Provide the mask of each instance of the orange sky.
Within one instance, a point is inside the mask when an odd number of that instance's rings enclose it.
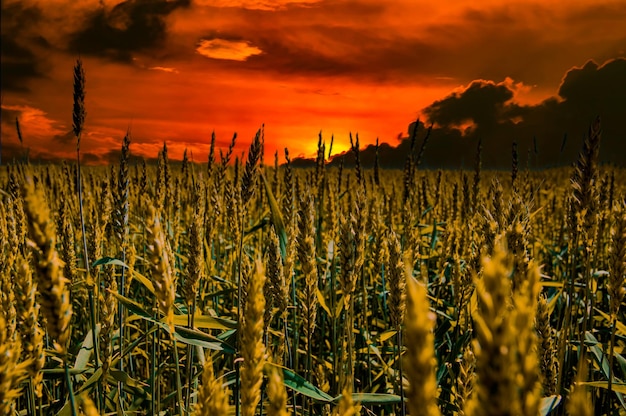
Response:
[[[71,137],[72,69],[76,58],[81,55],[87,76],[87,129],[81,144],[87,162],[106,162],[119,149],[125,130],[132,127],[132,153],[153,158],[166,140],[172,158],[181,158],[184,148],[191,150],[195,161],[206,161],[211,131],[217,134],[218,146],[226,146],[235,131],[239,136],[238,152],[243,152],[263,122],[266,127],[266,157],[288,146],[292,155],[313,155],[320,129],[327,140],[334,134],[336,153],[348,149],[348,132],[359,133],[362,144],[373,143],[377,138],[396,145],[398,134],[406,136],[408,125],[430,104],[464,88],[477,79],[505,82],[514,92],[514,102],[531,105],[555,94],[566,71],[591,59],[599,63],[625,55],[626,2],[620,0],[540,1],[508,1],[338,0],[100,0],[2,0],[2,133],[3,159],[18,147],[13,116],[19,117],[25,146],[30,147],[31,157],[74,157],[75,145]]]

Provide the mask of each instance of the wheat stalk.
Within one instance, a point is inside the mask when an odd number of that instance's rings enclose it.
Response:
[[[298,226],[299,232],[297,238],[297,256],[301,269],[301,274],[304,279],[304,298],[301,306],[304,318],[303,330],[305,338],[305,348],[307,352],[307,360],[306,365],[307,379],[311,381],[312,359],[312,347],[313,333],[315,329],[318,303],[317,297],[318,283],[319,277],[318,277],[314,239],[315,232],[314,227],[314,210],[312,197],[300,199],[300,209],[298,213]]]
[[[257,406],[261,399],[260,389],[263,377],[263,368],[265,361],[265,348],[263,342],[263,319],[265,304],[263,293],[263,286],[266,277],[262,263],[257,259],[254,274],[249,280],[247,294],[248,298],[244,312],[244,319],[242,327],[242,342],[241,355],[243,359],[243,366],[241,370],[241,410],[243,416],[254,416]]]
[[[202,377],[202,384],[198,392],[198,402],[195,409],[195,414],[199,416],[228,416],[229,410],[227,392],[223,387],[219,379],[216,379],[213,368],[213,362],[209,354],[206,360],[203,368]]]
[[[101,295],[99,306],[100,336],[101,340],[98,344],[100,355],[102,374],[102,379],[106,380],[110,367],[113,349],[112,341],[116,314],[118,310],[118,305],[114,293],[118,293],[118,287],[115,272],[115,267],[111,265],[106,265],[102,274],[104,290]]]
[[[149,206],[147,210],[148,215],[146,224],[147,238],[146,244],[150,259],[150,263],[157,302],[158,309],[165,317],[165,322],[172,334],[174,331],[174,312],[173,308],[175,299],[175,277],[172,272],[173,268],[167,241],[161,224],[161,220],[154,207]]]
[[[614,209],[615,222],[611,237],[612,242],[611,247],[609,269],[609,282],[607,290],[610,298],[609,306],[612,324],[611,337],[609,351],[609,379],[608,383],[609,397],[609,409],[611,406],[613,379],[613,364],[614,356],[616,329],[619,309],[623,304],[626,293],[625,280],[626,282],[626,203],[622,203],[622,205]]]
[[[287,416],[288,414],[286,410],[287,402],[287,393],[284,384],[283,377],[280,371],[274,368],[273,367],[268,376],[268,386],[267,393],[269,401],[269,405],[267,409],[267,416]]]
[[[333,415],[340,416],[356,416],[360,414],[360,407],[355,404],[353,399],[352,394],[349,388],[345,388],[342,392],[342,395],[335,413]]]
[[[535,321],[535,327],[538,338],[538,356],[540,361],[540,365],[542,377],[543,391],[545,395],[557,394],[558,361],[556,355],[557,350],[555,342],[556,336],[556,330],[550,326],[550,313],[547,300],[543,294],[539,299]]]
[[[476,377],[475,369],[476,359],[470,343],[465,349],[459,364],[459,372],[456,385],[457,389],[455,396],[455,402],[457,406],[459,416],[464,416],[466,408],[471,408],[470,402],[473,398],[473,394]]]
[[[70,337],[70,323],[72,315],[69,289],[67,285],[68,281],[63,274],[62,267],[62,262],[59,257],[56,247],[57,236],[48,206],[41,189],[35,187],[33,181],[29,179],[24,186],[25,211],[29,221],[29,236],[33,242],[32,252],[36,260],[37,284],[39,291],[39,301],[42,312],[46,320],[46,328],[50,336],[55,342],[55,348],[60,355],[67,355],[67,344]]]
[[[424,415],[435,416],[441,414],[437,405],[437,386],[435,375],[436,359],[434,353],[434,340],[433,329],[435,321],[435,315],[430,311],[426,288],[411,277],[407,268],[407,309],[404,332],[405,336],[406,354],[403,366],[406,372],[409,383],[409,390],[407,394],[409,415]]]
[[[15,337],[15,333],[11,333],[8,329],[6,320],[4,314],[0,312],[0,413],[6,415],[13,414],[14,404],[15,400],[19,397],[20,393],[19,385],[27,375],[25,368],[29,363],[27,362],[18,363],[21,353],[21,343],[19,338]]]
[[[262,129],[257,131],[254,139],[251,144],[249,149],[244,172],[242,176],[241,185],[241,199],[244,206],[249,202],[254,193],[254,185],[257,179],[258,167],[257,162],[258,162],[262,152],[262,145],[261,141]]]
[[[202,232],[201,214],[197,208],[188,231],[189,241],[189,261],[187,267],[187,273],[182,288],[182,294],[189,309],[195,303],[200,281],[203,277],[204,265],[204,258],[203,243],[204,239]]]
[[[395,232],[391,231],[388,235],[389,247],[389,266],[388,270],[389,294],[389,309],[392,327],[399,331],[401,325],[404,320],[406,308],[406,272],[404,264],[399,240]]]
[[[510,314],[511,306],[511,282],[509,276],[511,272],[511,263],[500,243],[496,243],[492,257],[483,258],[483,275],[476,282],[479,305],[478,313],[473,316],[476,328],[476,339],[474,343],[474,350],[477,357],[476,371],[477,375],[476,399],[468,413],[474,415],[512,415],[521,414],[520,406],[515,377],[519,370],[519,364],[513,358],[514,352],[511,347],[515,336],[512,332],[512,324]]]
[[[37,285],[33,280],[32,271],[26,259],[21,256],[17,264],[17,273],[15,283],[16,306],[18,318],[17,319],[18,327],[22,337],[22,342],[24,358],[23,361],[29,363],[27,370],[31,378],[31,385],[37,397],[42,397],[42,387],[43,373],[40,371],[44,368],[45,360],[43,345],[43,331],[38,323],[40,306],[37,302],[36,298],[37,294]]]
[[[578,375],[575,382],[571,387],[571,391],[566,402],[566,409],[568,416],[592,416],[594,412],[591,398],[586,386],[583,384],[586,380],[586,366],[581,366],[582,370]]]

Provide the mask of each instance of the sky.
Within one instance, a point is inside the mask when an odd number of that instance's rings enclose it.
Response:
[[[72,70],[77,58],[81,58],[86,74],[86,124],[81,146],[84,163],[99,164],[117,161],[123,135],[130,129],[132,154],[153,159],[165,141],[172,159],[181,159],[185,148],[196,162],[206,162],[211,135],[215,131],[218,149],[227,147],[235,131],[238,135],[236,155],[245,152],[259,127],[265,125],[265,155],[288,148],[292,156],[314,157],[319,132],[327,143],[334,137],[333,151],[338,154],[349,149],[349,133],[358,134],[362,147],[380,140],[388,148],[389,166],[405,163],[401,145],[419,116],[420,129],[433,125],[424,163],[437,168],[470,164],[478,141],[482,141],[487,166],[509,165],[511,141],[518,142],[523,152],[531,148],[536,166],[568,163],[575,157],[588,124],[599,114],[603,124],[602,159],[608,162],[626,165],[626,99],[626,4],[623,0],[519,1],[325,0],[1,0],[2,161],[21,156],[23,150],[16,133],[15,119],[19,119],[24,148],[28,148],[31,160],[55,160],[75,157],[76,144],[72,134]]]

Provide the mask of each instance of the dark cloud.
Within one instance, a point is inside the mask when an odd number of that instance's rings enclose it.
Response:
[[[114,149],[101,153],[85,153],[82,157],[86,164],[96,165],[107,164],[105,165],[115,164],[119,164],[121,159],[121,149]],[[129,159],[129,165],[132,166],[137,165],[142,163],[142,160],[146,160],[147,163],[151,163],[156,162],[158,158],[155,156],[144,157],[134,154],[132,150],[132,142],[131,144],[131,151]]]
[[[315,24],[295,29],[279,25],[271,25],[272,20],[271,15],[266,27],[238,27],[201,37],[203,39],[244,40],[261,49],[263,53],[249,57],[245,63],[221,61],[212,64],[233,69],[300,76],[344,76],[356,79],[372,81],[403,82],[432,81],[431,77],[441,75],[441,70],[438,66],[441,61],[441,55],[446,53],[439,45],[419,39],[393,36],[382,37],[374,30],[365,30],[361,27]],[[262,12],[256,11],[245,11],[251,15]],[[293,35],[285,37],[285,32],[293,31]]]
[[[605,27],[597,27],[595,22],[600,21],[622,24],[626,18],[626,2],[596,2],[593,7],[579,8],[575,8],[566,15],[565,20],[568,25],[581,28],[581,30],[585,30],[595,27],[596,31],[602,31],[608,29]]]
[[[557,94],[568,103],[575,104],[570,108],[585,112],[594,109],[598,109],[605,112],[623,111],[626,94],[626,59],[619,59],[608,63],[599,68],[595,62],[589,61],[581,68],[575,68],[569,71],[564,78]]]
[[[177,9],[190,6],[191,0],[128,0],[117,5],[110,10],[101,7],[89,13],[85,26],[70,36],[69,45],[69,50],[75,53],[105,57],[116,61],[131,62],[133,53],[155,49],[162,46],[167,36],[167,28],[166,17]]]
[[[4,138],[2,139],[1,154],[1,161],[3,165],[20,161],[25,160],[24,151],[19,143],[13,142],[6,142]]]
[[[499,122],[502,117],[506,117],[507,102],[513,99],[513,91],[506,85],[483,81],[474,81],[461,93],[455,93],[430,105],[424,112],[430,121],[441,126],[458,125],[470,120],[474,123],[481,126],[490,125]]]
[[[29,91],[28,85],[30,80],[43,77],[44,73],[41,68],[42,60],[33,49],[38,46],[47,45],[47,41],[39,35],[33,34],[28,29],[40,24],[42,17],[41,11],[35,6],[25,6],[20,3],[7,4],[3,1],[0,7],[2,27],[0,37],[0,51],[1,55],[0,68],[1,89],[6,91],[23,92]]]
[[[0,121],[2,125],[2,133],[0,136],[1,147],[0,145],[0,158],[4,164],[17,160],[22,160],[22,150],[18,140],[13,138],[17,136],[13,134],[7,134],[4,132],[8,131],[15,132],[15,119],[20,115],[20,111],[10,110],[5,108],[1,108],[0,113]]]
[[[15,119],[19,117],[22,113],[21,111],[17,110],[10,109],[2,107],[0,111],[0,115],[1,121],[3,125],[7,125],[9,124],[13,126],[14,128],[15,124]]]
[[[36,43],[34,31],[55,30],[56,48],[70,53],[102,57],[128,64],[138,52],[147,52],[161,60],[188,59],[194,52],[193,41],[215,38],[248,41],[265,52],[242,62],[206,60],[207,65],[236,70],[249,70],[299,76],[346,76],[352,79],[394,83],[446,82],[453,78],[463,83],[475,78],[500,79],[509,76],[528,85],[559,82],[555,75],[563,72],[562,62],[577,62],[590,57],[602,61],[623,53],[626,36],[615,35],[626,17],[626,5],[608,1],[560,10],[552,5],[502,5],[484,10],[478,7],[460,10],[456,19],[413,21],[412,15],[418,10],[395,2],[353,1],[323,1],[303,7],[295,4],[276,10],[252,10],[233,7],[213,7],[190,0],[126,0],[111,8],[86,6],[65,19],[50,17],[50,7],[25,6],[28,2],[15,2],[3,8],[2,47],[3,88],[23,86],[29,77],[39,76],[46,63],[38,63],[31,44]],[[177,27],[183,27],[186,19],[196,25],[200,11],[204,12],[205,27],[192,35],[169,32],[168,19],[176,10]],[[10,29],[5,22],[5,14],[16,28],[29,28],[29,40],[24,33]],[[5,60],[5,52],[15,48],[21,59]],[[586,27],[584,32],[564,36],[573,25]],[[202,36],[202,32],[213,32],[211,36]]]
[[[26,146],[22,147],[17,140],[5,141],[3,137],[1,151],[1,158],[2,164],[12,163],[25,160],[27,156],[31,163],[60,163],[68,159],[47,151]],[[81,163],[88,165],[104,165],[119,164],[121,155],[121,150],[111,150],[104,153],[85,152],[81,154]],[[157,157],[149,157],[145,158],[139,155],[135,155],[131,152],[129,163],[131,166],[138,165],[145,159],[147,163],[156,163]]]
[[[63,159],[51,153],[34,149],[27,145],[22,147],[17,140],[8,142],[6,142],[3,137],[1,149],[1,159],[2,165],[20,163],[27,160],[33,163],[60,163]]]
[[[506,167],[510,161],[510,149],[513,141],[518,142],[521,155],[525,156],[528,149],[532,151],[531,165],[546,166],[572,163],[577,156],[583,136],[592,120],[598,115],[602,118],[603,134],[600,157],[605,162],[626,165],[626,127],[623,122],[626,109],[626,59],[614,59],[600,66],[591,61],[580,68],[574,68],[568,71],[562,81],[558,95],[536,105],[520,106],[509,100],[513,92],[496,94],[492,90],[497,86],[490,83],[482,84],[483,94],[476,94],[474,83],[461,94],[449,97],[424,109],[425,114],[438,116],[437,120],[446,120],[432,134],[431,156],[437,164],[444,164],[446,160],[463,159],[468,163],[479,137],[483,139],[484,157],[487,166]],[[477,125],[467,136],[458,137],[460,132],[454,128],[457,121],[463,117],[472,119]],[[483,107],[497,115],[490,119],[481,117]],[[565,134],[568,139],[562,152],[561,145]],[[491,97],[491,102],[485,101],[485,97]],[[538,153],[534,154],[536,140]],[[452,148],[457,156],[450,155]]]
[[[335,1],[318,3],[310,7],[289,7],[279,11],[247,10],[239,11],[216,30],[215,38],[249,41],[265,52],[242,63],[211,62],[234,69],[273,72],[286,75],[323,76],[343,75],[350,78],[397,83],[432,81],[440,76],[465,81],[478,78],[489,79],[515,78],[528,85],[557,83],[564,68],[562,62],[579,62],[590,57],[602,61],[622,54],[626,36],[615,36],[626,15],[626,6],[606,5],[600,13],[594,9],[602,3],[560,10],[548,5],[504,5],[482,10],[474,7],[461,12],[458,19],[443,19],[439,21],[410,22],[406,16],[398,16],[392,25],[386,17],[403,10],[392,2]],[[569,25],[573,21],[601,29],[613,35],[601,34],[592,30],[572,35]],[[588,16],[587,21],[579,22],[582,15]],[[216,14],[225,12],[216,8]]]
[[[567,72],[560,86],[558,97],[552,97],[536,105],[520,106],[513,101],[514,92],[509,83],[474,81],[466,88],[432,104],[423,110],[428,123],[435,123],[422,162],[424,166],[434,168],[471,168],[478,142],[482,141],[482,160],[485,168],[508,168],[511,163],[511,150],[513,142],[517,143],[522,164],[528,162],[531,167],[545,167],[570,164],[575,161],[590,123],[598,114],[601,118],[603,131],[600,155],[602,162],[626,166],[626,125],[624,121],[626,110],[626,59],[614,59],[600,66],[591,61],[580,68],[573,68]],[[396,147],[381,147],[379,151],[382,167],[402,168],[410,148],[409,139],[405,137]],[[369,146],[362,151],[362,161],[365,166],[372,166],[374,161],[374,146]],[[426,127],[421,122],[416,135],[421,138],[426,137]],[[311,162],[302,159],[294,161],[297,166],[307,165]],[[344,160],[348,164],[353,163],[353,157],[347,153]],[[473,124],[472,129],[463,129],[462,124],[469,122]],[[333,163],[337,164],[343,155],[334,158]],[[409,127],[409,133],[416,127],[413,122]]]
[[[623,121],[626,110],[626,59],[621,58],[608,61],[602,66],[590,61],[581,68],[573,68],[567,72],[561,83],[557,97],[550,98],[536,105],[521,106],[511,101],[514,92],[505,84],[473,83],[461,93],[452,95],[424,109],[424,115],[439,125],[433,130],[428,159],[437,165],[470,161],[479,138],[483,139],[484,159],[487,166],[506,167],[510,162],[510,149],[513,141],[518,142],[521,155],[525,157],[527,150],[531,150],[531,165],[546,166],[573,162],[577,156],[581,141],[591,121],[598,115],[602,118],[603,136],[600,155],[603,162],[626,165],[626,128]],[[460,121],[469,119],[475,123],[475,128],[463,135],[456,127]],[[565,135],[568,139],[562,152],[561,145]],[[535,141],[538,146],[535,154]]]
[[[53,141],[63,145],[66,145],[71,143],[76,139],[74,135],[73,130],[70,130],[66,132],[66,133],[54,135],[52,139],[53,139]]]

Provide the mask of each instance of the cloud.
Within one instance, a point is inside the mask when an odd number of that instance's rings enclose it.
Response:
[[[626,18],[626,3],[609,0],[580,2],[575,5],[544,4],[531,0],[505,5],[495,1],[479,7],[469,1],[458,1],[454,7],[446,5],[435,6],[423,0],[397,0],[385,2],[370,0],[85,0],[76,3],[64,0],[6,0],[2,3],[37,14],[21,25],[28,34],[5,30],[4,15],[2,33],[40,59],[42,55],[35,50],[25,38],[38,34],[57,51],[101,57],[120,63],[136,65],[135,57],[160,59],[146,66],[182,67],[195,53],[199,40],[248,41],[250,50],[242,55],[243,45],[208,45],[228,58],[217,57],[226,70],[251,71],[282,76],[341,76],[359,81],[373,82],[451,85],[451,81],[466,82],[476,78],[499,79],[510,76],[528,84],[554,84],[565,69],[562,62],[579,62],[590,57],[600,61],[622,54],[626,38],[619,29]],[[246,67],[228,67],[232,49],[235,60],[249,56]],[[36,68],[19,68],[13,69],[12,74],[37,74]],[[14,21],[16,12],[7,14]],[[202,36],[207,33],[215,33],[213,37]],[[573,32],[573,27],[586,30]],[[573,37],[581,42],[570,42]]]
[[[167,26],[166,17],[177,9],[191,6],[191,0],[128,0],[115,5],[109,9],[103,6],[87,12],[86,23],[77,31],[71,34],[68,47],[71,52],[108,58],[112,60],[128,63],[132,62],[133,54],[155,49],[163,45],[167,36]]]
[[[516,87],[510,80],[500,83],[474,81],[464,89],[426,107],[423,112],[429,122],[435,123],[429,150],[431,159],[436,164],[463,163],[463,159],[471,156],[479,138],[483,140],[484,158],[487,166],[506,167],[510,161],[511,142],[516,141],[523,156],[528,149],[532,151],[531,165],[546,166],[573,162],[577,156],[581,143],[579,139],[587,130],[589,123],[598,115],[602,118],[603,132],[601,158],[604,162],[625,164],[623,156],[626,152],[626,127],[622,122],[626,107],[626,59],[621,58],[607,61],[601,66],[590,60],[584,66],[572,68],[564,75],[557,94],[535,105],[521,105],[516,102]],[[457,127],[467,121],[474,123],[471,131],[463,131]],[[565,135],[570,138],[561,152],[561,143]],[[456,156],[450,153],[450,149],[455,149]],[[535,141],[538,151],[535,155]]]
[[[480,125],[494,124],[502,117],[507,103],[513,99],[513,91],[504,83],[495,83],[491,81],[476,80],[461,91],[456,92],[445,98],[435,102],[423,111],[429,120],[439,126],[455,126],[471,121],[475,124]]]
[[[254,10],[258,10],[273,11],[295,6],[307,6],[323,1],[321,0],[195,0],[195,3],[199,5],[220,8],[240,8]]]
[[[603,133],[601,145],[600,157],[603,162],[626,166],[626,125],[622,122],[626,111],[626,79],[626,59],[618,58],[599,65],[592,61],[587,62],[584,66],[571,68],[564,76],[557,95],[533,105],[521,105],[516,102],[516,93],[523,87],[508,80],[498,83],[491,81],[477,80],[424,108],[422,113],[426,118],[425,122],[434,124],[424,156],[423,165],[432,168],[471,168],[477,145],[481,139],[483,149],[482,158],[484,167],[505,169],[510,166],[512,142],[517,142],[521,160],[525,163],[527,158],[531,167],[542,167],[571,164],[576,160],[582,144],[582,139],[590,123],[597,115],[601,116]],[[381,166],[402,168],[410,147],[408,138],[404,137],[398,145],[380,149]],[[372,166],[374,159],[374,146],[368,146],[361,151],[364,166]],[[417,133],[420,139],[426,136],[426,126],[421,121]],[[345,160],[348,164],[353,163],[353,157],[348,153]],[[308,160],[296,160],[297,165],[307,165]],[[332,163],[337,164],[342,155],[334,158]],[[410,133],[415,127],[415,122],[407,128]],[[562,150],[564,135],[567,139]]]
[[[196,50],[198,53],[208,58],[238,61],[246,61],[251,56],[262,54],[262,50],[246,41],[233,41],[216,38],[214,39],[201,39],[198,43]]]
[[[114,149],[100,153],[85,153],[82,160],[84,163],[94,165],[102,165],[119,164],[121,159],[121,149]],[[137,153],[134,144],[131,139],[129,162],[130,166],[140,165],[144,159],[148,163],[156,163],[158,152],[162,146],[161,142],[159,149],[150,155],[145,157]]]
[[[574,103],[583,110],[587,110],[600,107],[604,112],[623,111],[626,94],[626,59],[618,59],[606,63],[600,67],[593,61],[588,61],[583,67],[570,69],[564,78],[557,94],[568,103]],[[581,107],[584,103],[585,107]]]
[[[20,126],[25,144],[29,142],[34,144],[38,141],[37,139],[48,136],[48,137],[65,133],[65,126],[50,118],[47,113],[40,109],[25,105],[8,105],[2,104],[2,134],[7,136],[11,139],[17,140],[17,135],[15,131],[15,118],[19,119]]]
[[[248,60],[248,65],[239,69],[283,76],[305,77],[314,76],[341,76],[362,82],[451,84],[476,79],[502,79],[509,76],[528,85],[555,85],[565,69],[562,62],[578,62],[591,58],[601,61],[617,56],[626,42],[626,35],[619,35],[620,20],[626,19],[626,7],[609,0],[599,4],[610,4],[605,14],[594,12],[599,3],[587,4],[583,2],[566,8],[561,5],[527,1],[504,5],[497,3],[479,7],[463,1],[458,7],[429,5],[425,2],[400,0],[385,2],[363,0],[314,2],[310,4],[270,2],[289,6],[270,10],[252,6],[261,2],[249,1],[212,1],[194,2],[193,7],[175,14],[172,34],[214,33],[213,39],[244,40],[262,50],[262,54]],[[584,24],[603,28],[600,35],[595,30],[579,36],[584,42],[572,42],[570,22],[589,11],[589,21]],[[174,54],[184,51],[184,45],[178,44]],[[420,17],[419,25],[414,20],[418,12]]]
[[[60,160],[60,155],[50,152],[50,146],[42,145],[42,138],[50,137],[61,133],[63,126],[51,119],[45,112],[40,109],[24,105],[7,105],[3,104],[0,111],[1,125],[2,145],[2,159],[5,163],[8,160],[22,160],[27,154],[30,160],[38,160],[43,162]],[[16,120],[18,118],[23,139],[23,143],[19,142],[16,130]]]
[[[392,138],[423,107],[423,121],[436,123],[429,149],[432,164],[460,164],[463,156],[452,155],[448,146],[461,150],[468,149],[470,160],[477,137],[483,137],[487,161],[500,151],[509,154],[511,140],[519,140],[521,150],[536,134],[539,146],[539,163],[551,161],[552,140],[560,142],[565,131],[571,135],[561,161],[577,154],[577,141],[596,111],[602,114],[605,130],[603,145],[615,140],[610,123],[621,103],[607,94],[621,90],[614,76],[595,63],[568,71],[573,63],[598,62],[624,55],[626,2],[615,0],[583,0],[575,4],[526,0],[506,4],[498,0],[441,2],[421,0],[292,0],[2,0],[2,86],[4,103],[27,105],[44,110],[49,119],[71,121],[71,66],[78,53],[84,58],[88,81],[88,122],[93,130],[113,125],[123,129],[131,118],[141,126],[140,135],[147,140],[205,140],[213,127],[222,134],[254,128],[264,121],[275,130],[274,143],[290,141],[294,153],[310,154],[306,138],[320,129],[337,134],[336,149],[346,149],[347,129],[360,130],[363,143]],[[60,147],[68,127],[41,138],[41,146]],[[198,52],[199,40],[211,41],[205,51],[211,58]],[[446,98],[445,94],[459,84],[464,86]],[[505,77],[524,83],[522,90]],[[171,76],[170,70],[178,71],[186,76]],[[506,157],[488,163],[508,163]],[[564,89],[556,94],[560,81]],[[99,149],[85,149],[97,155]]]
[[[21,3],[10,3],[2,1],[1,7],[1,15],[2,31],[0,38],[1,61],[0,66],[1,87],[3,91],[25,92],[29,91],[29,80],[40,78],[44,76],[41,68],[42,60],[35,51],[35,47],[46,42],[41,37],[29,32],[28,28],[41,22],[42,14],[38,7],[21,5]]]
[[[175,68],[166,67],[158,66],[154,66],[156,67],[151,67],[148,69],[153,70],[160,71],[168,73],[173,73],[177,74],[180,72]]]

